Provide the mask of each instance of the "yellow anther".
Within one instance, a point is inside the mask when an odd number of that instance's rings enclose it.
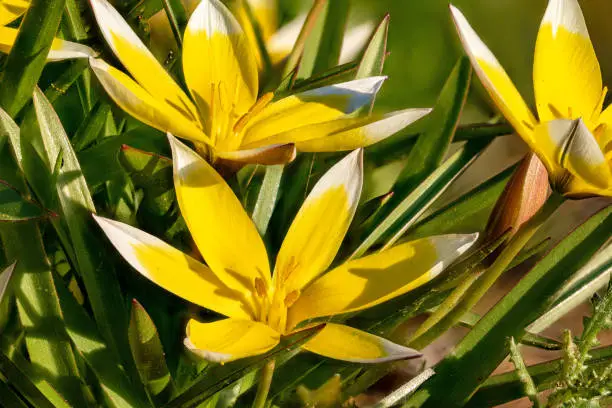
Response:
[[[257,277],[254,281],[254,285],[256,294],[261,298],[263,298],[267,297],[267,287],[265,283],[261,278]]]
[[[548,107],[551,112],[556,119],[562,119],[566,118],[556,107],[551,104],[548,104]],[[571,116],[570,117],[571,119]]]
[[[300,295],[300,291],[299,290],[295,290],[286,295],[286,296],[284,300],[285,307],[289,308],[290,307],[297,301]]]

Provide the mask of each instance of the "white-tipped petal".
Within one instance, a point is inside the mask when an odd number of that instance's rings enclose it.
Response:
[[[117,221],[94,215],[94,219],[100,226],[113,245],[130,265],[145,277],[170,292],[191,302],[225,315],[238,318],[251,318],[254,313],[249,307],[242,304],[242,296],[236,291],[231,290],[207,267],[194,259],[153,236],[138,229]]]
[[[324,174],[314,187],[302,205],[286,235],[278,255],[275,268],[274,279],[280,279],[287,293],[301,289],[330,265],[339,249],[357,208],[363,183],[363,151],[358,149],[348,155]]]
[[[397,344],[378,336],[343,325],[338,324],[328,323],[322,330],[303,346],[304,349],[323,356],[340,360],[357,363],[379,363],[416,358],[423,356],[416,350]]]

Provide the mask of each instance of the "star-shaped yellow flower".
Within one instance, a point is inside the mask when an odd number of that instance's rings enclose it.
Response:
[[[354,215],[361,194],[363,173],[361,149],[352,152],[328,171],[313,188],[289,229],[276,259],[273,276],[265,246],[253,223],[228,185],[203,158],[173,137],[169,136],[172,149],[175,188],[181,212],[206,265],[173,248],[159,239],[126,224],[96,216],[97,221],[113,244],[127,261],[143,275],[160,286],[189,301],[228,317],[211,323],[189,320],[185,346],[208,360],[223,362],[264,353],[277,345],[281,336],[290,334],[304,327],[311,320],[365,309],[405,293],[432,279],[474,243],[478,234],[438,236],[401,244],[381,252],[341,264],[325,273],[335,257]],[[328,323],[323,330],[305,344],[304,349],[329,357],[354,362],[378,362],[419,356],[418,352],[365,332],[338,323]]]
[[[547,168],[553,188],[569,197],[581,197],[597,195],[612,196],[612,106],[602,110],[607,88],[603,87],[600,67],[588,34],[586,23],[577,0],[550,0],[539,30],[535,51],[533,79],[537,109],[539,120],[535,118],[499,62],[478,36],[458,9],[451,5],[451,12],[462,42],[478,76],[499,109],[521,137],[540,158]]]
[[[360,107],[370,103],[386,77],[372,77],[307,91],[274,101],[272,92],[257,99],[259,90],[257,62],[248,40],[236,19],[219,0],[202,0],[192,15],[185,30],[182,54],[183,71],[190,97],[185,94],[118,13],[106,0],[91,0],[95,16],[107,42],[134,79],[99,59],[91,59],[91,66],[104,87],[117,104],[134,117],[151,126],[205,146],[211,157],[237,162],[269,164],[286,163],[294,158],[296,150],[318,152],[351,150],[375,143],[395,133],[428,113],[430,109],[407,109],[383,115],[376,114],[363,117],[347,116]]]
[[[0,0],[0,52],[9,54],[17,36],[18,29],[7,27],[5,26],[18,18],[26,12],[30,4],[30,0]],[[96,53],[90,48],[84,45],[56,38],[53,42],[48,57],[48,61],[53,61],[78,58],[87,58],[96,56]]]

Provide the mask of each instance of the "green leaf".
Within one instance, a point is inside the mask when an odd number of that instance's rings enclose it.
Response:
[[[429,368],[420,373],[408,382],[404,384],[377,403],[373,408],[389,408],[404,400],[409,396],[428,379],[436,373],[432,368]]]
[[[61,124],[52,107],[41,92],[37,90],[34,95],[34,103],[40,127],[40,136],[44,145],[49,163],[55,163],[61,151],[63,160],[56,186],[56,193],[60,204],[62,217],[65,221],[76,259],[75,268],[83,280],[94,315],[101,332],[113,351],[117,351],[127,365],[128,370],[136,368],[129,365],[132,359],[127,342],[127,315],[116,276],[107,256],[99,249],[103,247],[100,235],[93,222],[91,215],[95,209],[89,190],[75,153]]]
[[[375,30],[368,44],[360,61],[355,78],[363,78],[381,75],[383,71],[383,67],[387,54],[387,42],[390,18],[389,14],[386,14]]]
[[[411,240],[438,234],[465,233],[476,231],[483,231],[492,210],[514,170],[516,165],[509,167],[458,198],[419,221],[409,231],[406,238]]]
[[[15,156],[17,166],[20,171],[23,172],[22,161],[22,156],[20,142],[20,129],[10,116],[4,110],[0,108],[0,152],[8,139],[12,151]]]
[[[0,88],[0,105],[9,115],[14,116],[20,111],[31,98],[46,62],[47,56],[60,23],[66,0],[32,0],[28,10],[21,23],[19,32],[4,67]]]
[[[168,148],[167,139],[163,133],[154,130],[148,127],[143,126],[117,136],[108,137],[98,144],[88,149],[79,152],[78,158],[82,165],[82,171],[89,185],[94,189],[100,186],[105,182],[121,176],[126,173],[119,161],[119,153],[122,146],[126,145],[146,151],[162,154],[168,154]]]
[[[165,398],[173,392],[173,387],[170,375],[165,359],[163,348],[156,328],[153,322],[142,305],[133,299],[132,306],[130,324],[128,333],[129,337],[130,346],[139,371],[142,382],[146,385],[150,395]]]
[[[397,195],[401,198],[387,216],[379,222],[373,230],[361,243],[351,256],[351,258],[356,258],[361,256],[373,246],[383,239],[391,235],[384,247],[390,246],[394,243],[415,223],[418,218],[450,185],[472,162],[489,143],[489,140],[480,140],[466,143],[412,191]]]
[[[526,327],[552,304],[559,289],[572,278],[577,268],[585,264],[590,258],[609,238],[612,227],[612,207],[607,207],[589,219],[573,232],[552,250],[499,302],[486,314],[453,351],[436,369],[437,375],[422,388],[405,406],[451,407],[463,405],[477,388],[508,354],[503,340],[511,336],[521,340],[526,333]],[[455,373],[462,373],[459,377]]]
[[[418,139],[407,160],[407,165],[397,179],[394,187],[394,191],[411,191],[440,165],[454,136],[468,93],[472,71],[471,65],[467,57],[461,57],[456,64],[443,87],[435,107],[428,116],[428,128]]]
[[[103,130],[106,123],[107,117],[111,109],[110,105],[108,103],[99,101],[93,108],[77,130],[72,140],[72,143],[75,151],[80,151],[96,141]]]
[[[612,244],[607,246],[599,252],[582,268],[577,272],[575,277],[560,290],[552,307],[548,311],[529,326],[529,331],[539,333],[557,321],[566,314],[582,303],[586,301],[595,293],[606,286],[610,279],[610,274],[612,270]]]
[[[13,263],[0,272],[0,302],[2,302],[9,286],[9,284],[15,268],[16,262]],[[1,334],[1,327],[0,332]]]
[[[24,197],[6,182],[0,180],[0,222],[5,222],[26,221],[38,219],[48,216],[49,214],[38,205]]]
[[[58,276],[54,275],[58,295],[65,321],[67,332],[79,352],[94,372],[100,383],[101,388],[111,406],[119,408],[138,407],[147,407],[151,405],[139,390],[142,388],[135,386],[139,384],[139,378],[130,378],[118,361],[117,357],[102,338],[95,324],[65,286]]]
[[[276,166],[267,166],[264,177],[257,199],[255,206],[253,210],[252,218],[261,236],[265,235],[277,202],[284,166],[280,165]]]
[[[258,371],[272,358],[276,359],[279,366],[283,359],[291,354],[318,333],[324,326],[317,326],[312,328],[304,330],[292,335],[282,338],[281,344],[271,351],[263,355],[240,360],[235,362],[222,365],[212,365],[202,373],[202,378],[180,395],[167,404],[167,408],[184,408],[197,406],[220,391],[232,386],[246,376],[255,376]]]

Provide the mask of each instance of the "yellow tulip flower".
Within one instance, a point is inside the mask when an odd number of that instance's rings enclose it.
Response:
[[[263,63],[255,33],[244,6],[248,4],[255,20],[259,26],[263,40],[273,65],[279,64],[289,55],[293,48],[306,18],[306,14],[302,14],[282,25],[279,24],[279,11],[278,0],[232,0],[226,3],[244,30],[251,47],[255,54],[259,68],[263,68]],[[176,45],[165,10],[161,10],[149,19],[151,46],[155,46],[155,55],[159,55],[163,58],[176,50]],[[340,64],[349,62],[356,58],[366,45],[375,25],[370,21],[346,28],[339,59]],[[181,0],[188,14],[192,13],[202,0]]]
[[[479,37],[459,10],[451,5],[451,12],[461,40],[478,76],[499,109],[521,137],[539,157],[547,168],[553,188],[566,196],[577,198],[596,195],[612,196],[612,106],[602,110],[607,88],[603,87],[600,67],[591,42],[583,15],[577,0],[550,0],[538,33],[535,51],[533,78],[538,119],[533,114],[496,58]]]
[[[428,113],[430,109],[407,109],[391,113],[355,117],[347,116],[360,107],[370,104],[386,77],[371,77],[311,90],[274,101],[272,92],[257,99],[259,90],[257,65],[254,53],[246,36],[235,18],[219,0],[204,0],[198,6],[187,24],[182,52],[184,76],[191,98],[184,93],[119,14],[106,0],[91,0],[95,16],[107,42],[134,79],[99,59],[91,59],[91,66],[111,98],[130,115],[153,127],[195,142],[199,150],[203,145],[212,157],[235,162],[270,164],[286,163],[294,159],[296,151],[322,152],[351,150],[373,144],[397,132]]]
[[[26,12],[30,4],[30,0],[0,0],[0,53],[9,54],[17,36],[18,29],[7,27],[5,26],[18,18]],[[85,58],[94,57],[96,54],[92,49],[84,45],[56,38],[52,43],[52,47],[47,58],[51,61],[79,58]]]
[[[289,229],[278,254],[272,276],[266,248],[253,223],[226,182],[203,158],[173,137],[169,136],[172,151],[175,187],[181,212],[206,265],[173,248],[159,239],[131,226],[113,220],[94,216],[108,238],[129,264],[151,281],[182,298],[228,317],[211,323],[203,323],[192,319],[187,323],[185,346],[210,361],[225,362],[264,353],[277,345],[281,337],[302,329],[317,319],[366,309],[403,294],[431,280],[475,242],[478,234],[437,236],[401,244],[384,251],[340,264],[323,275],[334,259],[355,213],[362,189],[362,149],[352,152],[329,170],[312,189]],[[305,344],[304,349],[324,356],[353,362],[380,362],[419,356],[418,352],[365,332],[338,323],[328,323],[323,330]]]

